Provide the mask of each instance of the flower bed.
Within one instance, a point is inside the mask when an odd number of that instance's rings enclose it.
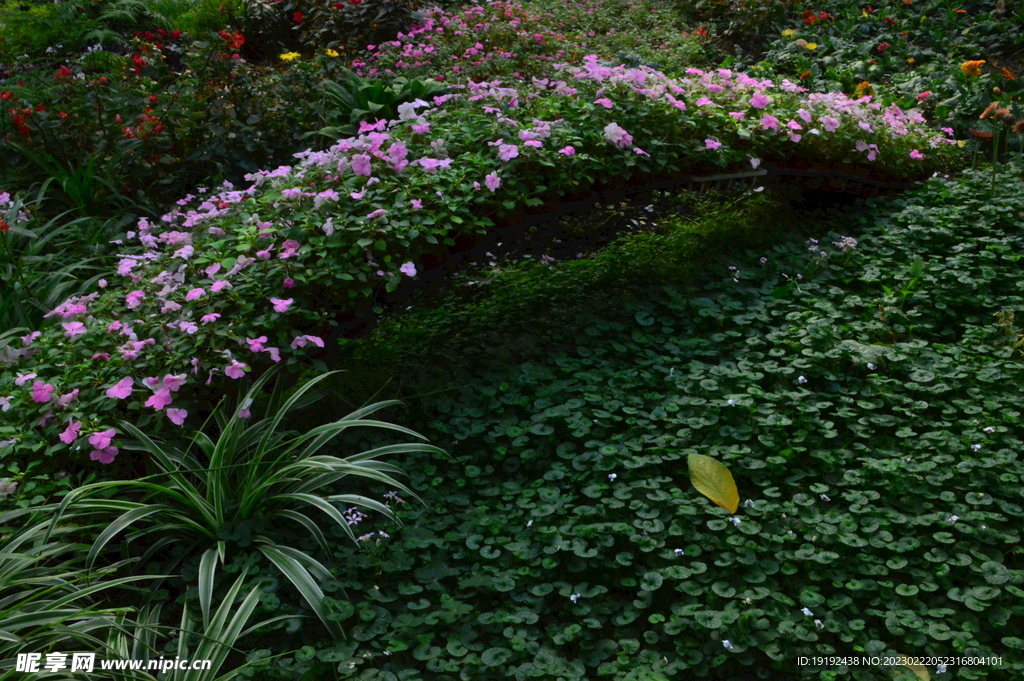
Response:
[[[61,322],[22,337],[13,367],[0,374],[0,394],[9,424],[0,429],[6,451],[62,453],[109,463],[121,452],[114,419],[127,416],[150,433],[188,424],[193,399],[215,379],[237,380],[249,372],[280,361],[294,363],[323,342],[323,331],[333,315],[368,307],[381,291],[392,291],[454,245],[457,237],[482,233],[526,207],[538,206],[606,178],[664,177],[711,168],[757,167],[763,159],[875,163],[894,176],[916,177],[942,166],[951,140],[926,128],[922,117],[839,94],[810,94],[787,80],[778,85],[725,70],[707,73],[693,68],[686,79],[672,80],[649,68],[609,67],[591,56],[582,68],[562,68],[566,80],[538,80],[519,90],[497,83],[469,83],[463,93],[400,106],[400,120],[363,123],[359,138],[344,139],[326,151],[298,153],[299,164],[247,175],[253,186],[187,196],[155,224],[144,218],[129,238],[113,282],[101,282],[102,290],[69,300],[52,312]]]

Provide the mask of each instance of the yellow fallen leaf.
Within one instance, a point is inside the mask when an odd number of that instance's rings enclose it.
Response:
[[[908,669],[921,681],[930,681],[931,679],[930,675],[927,669],[924,665],[916,664],[909,664],[910,659],[905,656],[899,655],[903,664],[902,666]],[[905,676],[901,669],[897,668],[894,672],[898,678]]]
[[[731,513],[735,513],[739,505],[739,496],[737,487],[729,469],[719,461],[709,456],[691,453],[688,457],[689,474],[692,483],[697,490],[716,504]]]

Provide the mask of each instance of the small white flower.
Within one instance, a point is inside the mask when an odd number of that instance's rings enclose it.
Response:
[[[578,602],[579,597],[580,599],[580,595],[581,594],[577,593],[570,596],[570,600],[574,603]]]
[[[735,404],[736,404],[734,400],[731,399],[727,401],[728,406],[735,406]]]
[[[803,608],[802,609],[802,613],[806,616],[813,616],[813,613],[809,608],[805,607]]]
[[[990,426],[983,429],[983,432],[988,433],[990,434],[995,432],[995,428],[991,426]]]
[[[735,648],[734,647],[731,641],[727,640],[723,640],[722,642],[724,647],[728,650],[732,650]]]
[[[873,370],[876,368],[874,364],[873,363],[869,363],[868,362],[867,367],[869,370]]]
[[[940,674],[945,673],[947,668],[945,664],[939,664],[936,671]]]
[[[532,526],[533,522],[531,519],[527,524],[526,527],[528,528]]]
[[[951,515],[948,520],[948,522],[953,523],[957,522],[959,518],[955,515]]]
[[[824,628],[824,626],[820,619],[815,619],[814,621],[816,629],[820,631]]]
[[[684,555],[684,551],[681,549],[678,549],[678,548],[674,550],[675,556],[680,557]]]
[[[971,447],[972,451],[976,452],[980,450],[982,445],[978,444],[973,444],[975,445],[971,445]]]
[[[821,500],[826,502],[830,501],[830,499],[827,495],[823,494],[821,494],[820,497]]]
[[[803,376],[799,376],[798,379],[798,383],[803,384],[807,382],[807,379]]]
[[[741,522],[741,519],[737,517],[730,517],[729,520],[731,522],[735,525],[733,526],[739,526]]]
[[[743,506],[745,507],[749,507],[753,506],[753,504],[752,500],[748,499],[744,501]]]
[[[670,369],[669,377],[672,377],[674,374],[674,367]]]
[[[615,481],[617,477],[617,474],[611,473],[613,474],[609,474],[608,477],[610,481]]]

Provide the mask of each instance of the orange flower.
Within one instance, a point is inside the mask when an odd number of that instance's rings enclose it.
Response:
[[[961,9],[957,9],[956,8],[955,13],[960,14],[965,14],[968,12],[965,10]]]
[[[997,107],[999,103],[997,102],[991,102],[988,106],[979,117],[980,120],[983,120],[987,118],[994,112]]]
[[[811,71],[809,70],[802,73],[798,78],[805,79],[811,76]]]
[[[979,131],[974,129],[970,129],[971,134],[976,138],[988,140],[994,138],[994,133],[988,132]]]
[[[1013,128],[1015,133],[1020,135],[1024,135],[1024,120],[1023,120],[1016,123]]]
[[[968,76],[981,76],[981,65],[985,64],[987,60],[973,60],[963,62],[960,67],[963,73]]]
[[[1008,79],[1012,81],[1013,81],[1017,80],[1010,70],[1005,67],[1001,69],[1004,76]]]
[[[864,81],[857,85],[854,92],[854,96],[858,98],[874,94],[874,91],[869,81]]]

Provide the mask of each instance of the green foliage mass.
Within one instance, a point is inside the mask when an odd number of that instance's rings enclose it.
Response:
[[[1003,679],[1024,671],[1019,632],[1024,625],[1020,440],[1017,434],[1023,366],[1011,313],[1023,303],[1015,275],[1024,246],[1019,209],[1024,192],[1010,171],[990,197],[987,178],[972,173],[961,183],[934,178],[920,190],[862,213],[841,234],[815,224],[821,242],[780,244],[770,251],[749,251],[698,287],[654,286],[643,303],[595,309],[533,361],[504,365],[498,359],[454,389],[426,400],[419,414],[454,457],[451,463],[411,460],[412,486],[428,508],[401,508],[408,527],[335,553],[352,605],[341,613],[352,640],[342,645],[313,644],[278,669],[318,678],[337,669],[340,678],[465,679],[491,677],[574,679],[733,678],[744,672],[763,678],[793,678],[798,655],[953,655],[1001,658],[979,666],[953,665],[937,679]],[[712,456],[730,466],[743,500],[735,521],[688,485],[685,456],[691,451]],[[889,668],[802,668],[809,679],[892,679]]]

